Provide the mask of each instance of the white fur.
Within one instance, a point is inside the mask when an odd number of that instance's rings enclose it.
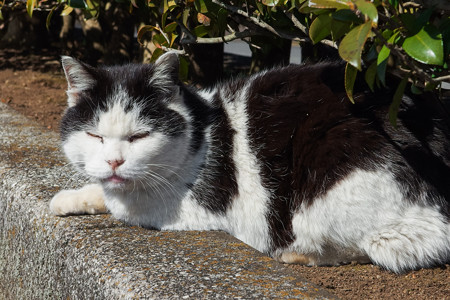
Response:
[[[78,190],[63,190],[57,193],[52,199],[50,203],[50,209],[55,214],[61,216],[72,214],[99,214],[107,212],[104,202],[104,196],[102,187],[97,184],[89,184]]]
[[[292,221],[293,228],[296,238],[293,244],[289,248],[278,252],[276,256],[282,259],[283,253],[297,253],[307,255],[310,259],[310,265],[333,265],[355,261],[366,262],[368,257],[378,264],[396,272],[419,266],[426,266],[430,264],[438,257],[445,257],[450,247],[450,228],[437,208],[429,207],[413,204],[403,197],[391,174],[387,170],[371,171],[357,170],[333,188],[324,196],[314,200],[313,204],[309,207],[303,206],[295,214]]]
[[[221,96],[232,127],[235,131],[233,138],[233,158],[236,168],[236,179],[238,183],[238,194],[232,202],[232,207],[227,211],[227,215],[230,220],[230,226],[229,230],[231,234],[257,249],[261,251],[267,251],[270,245],[269,240],[269,229],[266,218],[270,193],[262,186],[260,175],[260,168],[259,163],[255,155],[250,148],[248,136],[248,115],[246,110],[248,94],[248,85],[236,95],[228,95],[225,90],[220,90]]]
[[[198,95],[208,102],[211,103],[214,96],[217,92],[217,89],[215,88],[211,89],[205,89],[198,91]]]

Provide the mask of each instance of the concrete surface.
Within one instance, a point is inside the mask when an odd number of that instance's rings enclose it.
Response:
[[[108,215],[96,216],[76,216],[61,218],[52,216],[48,209],[48,203],[54,193],[63,188],[70,188],[83,185],[85,181],[68,166],[60,152],[57,133],[46,131],[0,102],[0,299],[204,299],[250,299],[329,298],[333,297],[309,283],[287,268],[223,232],[163,232],[128,226],[113,219]]]

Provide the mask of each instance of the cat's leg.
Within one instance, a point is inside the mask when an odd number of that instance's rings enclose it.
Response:
[[[432,266],[438,264],[448,262],[450,258],[450,225],[443,215],[439,212],[437,208],[423,207],[416,205],[408,209],[404,216],[401,219],[395,220],[371,233],[364,239],[362,247],[369,256],[373,262],[391,271],[399,273],[406,270]]]
[[[308,266],[337,266],[352,263],[366,264],[371,262],[369,258],[365,255],[358,252],[348,251],[342,249],[338,250],[332,247],[325,247],[322,251],[314,253],[303,254],[297,251],[291,250],[284,251],[276,256],[275,259],[281,262],[291,264],[296,264]]]
[[[316,266],[317,264],[317,256],[315,255],[310,255],[312,254],[307,255],[289,251],[282,253],[274,258],[278,261],[289,264],[296,264],[310,266]]]
[[[97,214],[108,213],[104,203],[104,195],[102,187],[98,184],[89,184],[78,190],[63,190],[57,193],[52,199],[50,203],[50,209],[53,214],[60,216],[87,214]]]

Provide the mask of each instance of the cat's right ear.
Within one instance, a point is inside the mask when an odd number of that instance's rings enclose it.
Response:
[[[89,66],[71,57],[67,56],[62,56],[61,58],[64,71],[67,80],[68,86],[67,94],[68,96],[68,106],[71,107],[77,104],[80,98],[80,93],[93,87],[95,80],[92,75],[89,71]]]
[[[179,66],[179,61],[178,54],[172,51],[168,51],[159,57],[154,64],[155,68],[155,73],[153,77],[157,80],[163,82],[178,82]]]

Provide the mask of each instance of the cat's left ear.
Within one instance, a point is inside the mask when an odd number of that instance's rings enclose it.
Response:
[[[165,53],[158,58],[154,64],[155,70],[154,78],[159,81],[173,82],[174,83],[178,82],[179,76],[179,61],[178,54],[172,51],[170,51]]]
[[[95,85],[95,80],[89,70],[91,67],[71,57],[67,56],[62,56],[61,58],[64,71],[67,80],[68,86],[67,94],[68,96],[68,106],[71,107],[77,104],[79,100],[80,92],[91,89]]]

